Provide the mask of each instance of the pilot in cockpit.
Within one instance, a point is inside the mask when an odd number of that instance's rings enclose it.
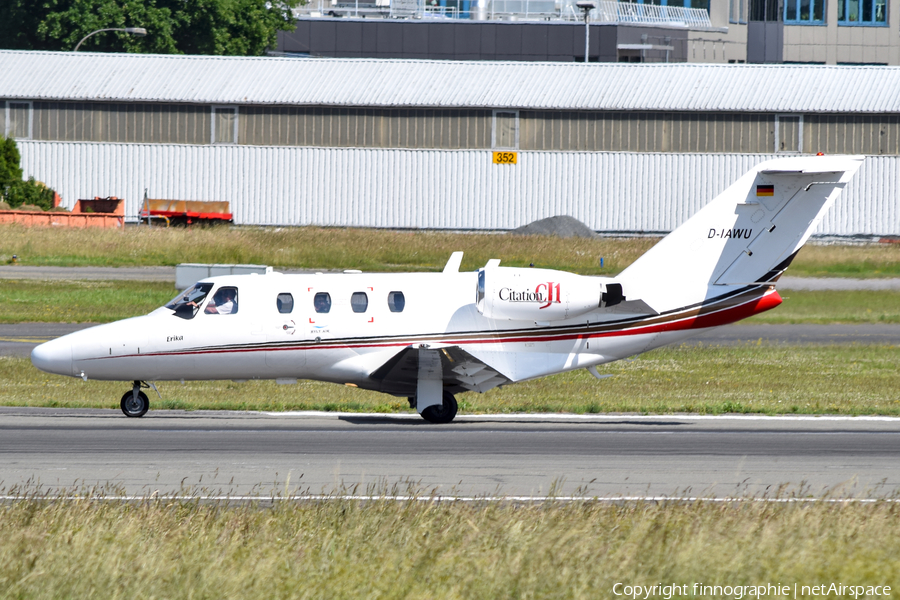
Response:
[[[204,311],[207,314],[232,314],[237,313],[238,308],[237,301],[237,290],[233,287],[224,287],[219,289],[210,301]]]

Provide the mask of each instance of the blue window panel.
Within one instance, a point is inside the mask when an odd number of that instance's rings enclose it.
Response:
[[[824,25],[824,10],[825,0],[786,0],[784,7],[784,23],[794,25]],[[835,0],[840,2],[845,0]]]
[[[838,24],[841,26],[888,26],[886,0],[836,0],[838,3]]]

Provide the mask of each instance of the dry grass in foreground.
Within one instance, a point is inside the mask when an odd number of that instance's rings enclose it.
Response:
[[[465,251],[462,269],[471,270],[483,266],[488,259],[500,258],[506,266],[527,266],[532,262],[539,267],[561,269],[586,274],[617,274],[657,242],[656,238],[561,239],[556,237],[481,233],[463,233],[307,227],[287,228],[255,227],[167,228],[128,227],[126,231],[35,228],[6,225],[0,227],[0,262],[7,262],[15,253],[23,265],[90,266],[142,266],[173,265],[185,262],[264,264],[280,267],[319,269],[361,269],[371,271],[439,271],[453,251]],[[802,250],[790,271],[793,276],[900,277],[900,244],[875,244],[846,246],[809,244]],[[600,258],[604,258],[604,267],[600,269]],[[686,257],[685,270],[691,268]]]
[[[207,505],[161,499],[130,503],[77,500],[53,501],[31,498],[4,505],[0,522],[0,598],[547,598],[612,598],[616,583],[632,585],[735,585],[797,584],[900,585],[900,504],[892,502],[862,503],[626,503],[615,505],[586,501],[519,504],[505,502],[447,503],[388,500],[366,501],[343,500],[276,502],[274,507]]]
[[[677,412],[712,414],[730,413],[867,414],[900,415],[900,369],[900,347],[871,345],[790,346],[762,343],[735,347],[687,346],[658,349],[628,361],[612,362],[600,370],[615,376],[599,381],[581,370],[512,385],[482,394],[468,393],[458,395],[461,413],[569,412],[578,413],[633,412],[663,414]],[[279,385],[271,381],[233,382],[229,381],[195,382],[158,382],[163,401],[151,395],[151,409],[310,410],[374,412],[410,412],[406,399],[338,385],[308,381],[293,385]],[[119,399],[129,388],[128,383],[89,381],[41,373],[24,358],[0,357],[0,405],[18,406],[118,408]]]

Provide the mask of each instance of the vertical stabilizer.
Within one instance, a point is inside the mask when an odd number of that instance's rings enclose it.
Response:
[[[639,298],[661,313],[690,305],[723,294],[731,288],[772,281],[778,277],[809,237],[825,213],[862,164],[863,156],[816,156],[783,158],[762,163],[747,173],[615,278],[622,283],[629,298]]]

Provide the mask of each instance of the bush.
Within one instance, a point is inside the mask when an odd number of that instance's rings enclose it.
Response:
[[[7,202],[0,200],[0,210],[10,210],[11,208],[9,204]]]
[[[21,181],[15,182],[7,188],[6,199],[12,208],[22,207],[24,205],[30,205],[38,207],[37,210],[48,210],[52,208],[54,197],[54,191],[40,182],[35,181],[34,177],[29,177],[28,181]],[[24,208],[19,208],[22,210],[28,210]]]

